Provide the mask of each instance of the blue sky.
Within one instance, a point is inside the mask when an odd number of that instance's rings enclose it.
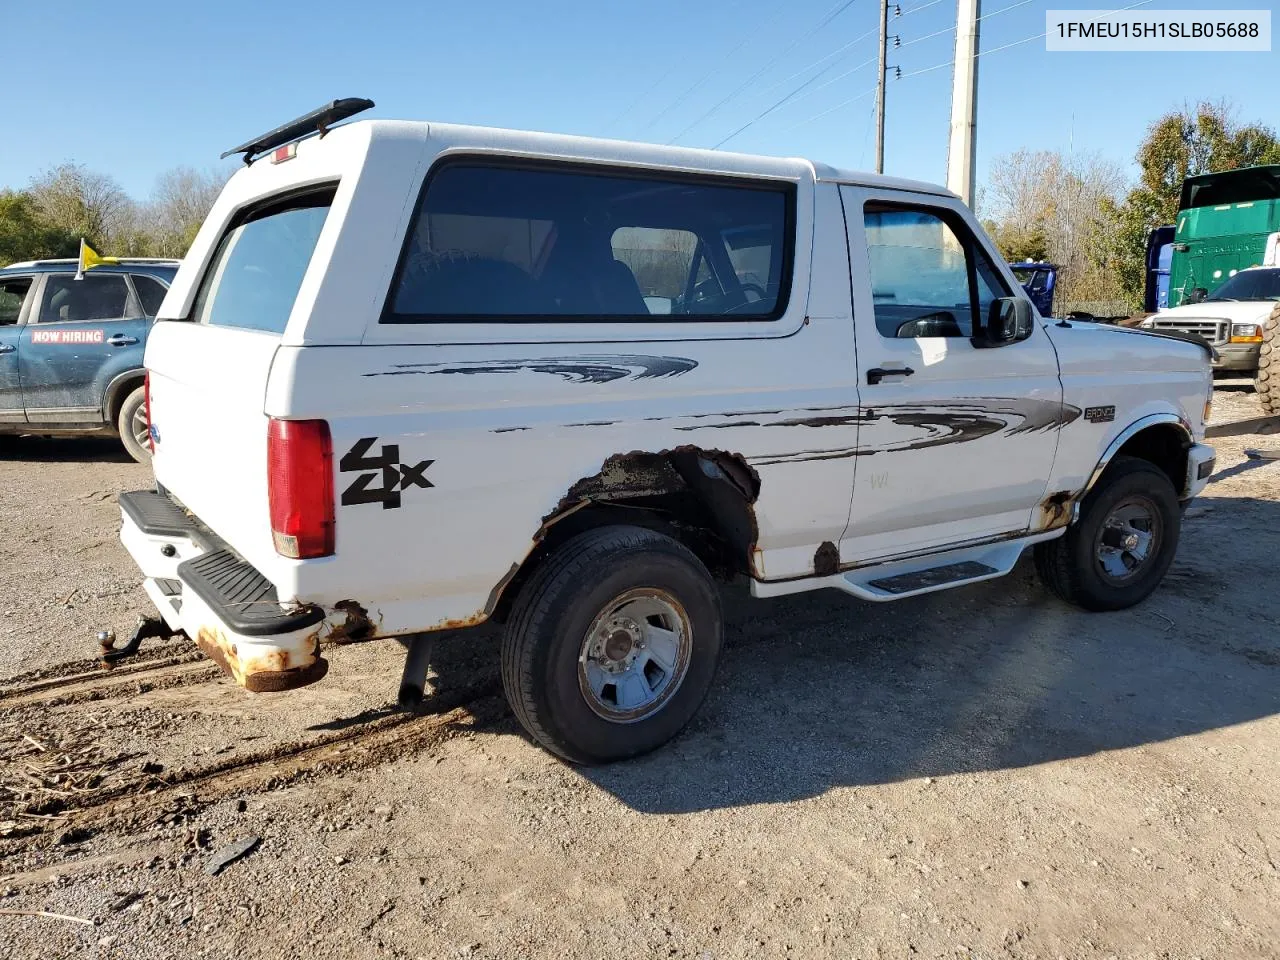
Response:
[[[5,35],[28,40],[5,45],[11,106],[0,155],[0,186],[22,187],[34,173],[71,159],[113,176],[133,195],[145,198],[159,172],[177,165],[208,167],[229,147],[337,96],[366,96],[377,102],[375,116],[454,121],[707,146],[715,145],[828,66],[802,93],[728,142],[725,149],[807,157],[867,170],[873,165],[872,117],[878,0],[856,0],[819,30],[813,29],[841,4],[833,0],[642,0],[544,0],[535,4],[503,0],[367,0],[359,5],[328,0],[226,0],[197,4],[133,0],[2,4]],[[993,157],[1019,148],[1067,150],[1094,151],[1129,165],[1145,126],[1164,111],[1202,99],[1235,101],[1241,118],[1280,127],[1280,106],[1274,93],[1278,53],[1120,54],[1046,53],[1042,38],[980,59],[979,179]],[[935,181],[944,180],[951,74],[949,67],[889,82],[886,173]],[[904,15],[890,23],[905,45],[889,57],[906,74],[948,62],[953,56],[955,0],[900,0]],[[984,0],[983,50],[1042,33],[1049,8],[1111,9],[1133,1]],[[1276,0],[1156,0],[1144,9],[1271,8]],[[863,36],[837,57],[822,59]]]

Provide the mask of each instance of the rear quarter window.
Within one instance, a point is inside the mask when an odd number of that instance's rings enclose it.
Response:
[[[517,322],[619,320],[649,321],[772,320],[784,313],[790,292],[794,245],[795,187],[789,183],[698,175],[666,174],[573,164],[458,159],[446,162],[429,175],[397,271],[382,323],[469,321]]]
[[[155,317],[165,297],[167,290],[166,286],[154,278],[146,275],[134,274],[131,277],[143,310],[148,317]]]
[[[275,333],[283,333],[333,200],[334,187],[319,191],[272,201],[241,214],[221,239],[199,288],[191,317],[196,322],[218,326],[236,327]]]

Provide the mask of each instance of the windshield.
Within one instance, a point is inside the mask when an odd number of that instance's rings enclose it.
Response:
[[[1276,269],[1258,269],[1242,271],[1222,284],[1206,302],[1223,301],[1280,301],[1280,268]]]
[[[1022,286],[1032,292],[1039,292],[1046,288],[1048,271],[1031,268],[1014,268],[1013,272],[1016,279]]]

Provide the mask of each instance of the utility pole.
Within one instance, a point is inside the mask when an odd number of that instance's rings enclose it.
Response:
[[[973,205],[975,192],[976,106],[978,77],[979,27],[981,0],[958,0],[952,112],[950,131],[947,186],[969,206]]]
[[[885,110],[887,71],[889,0],[881,0],[881,16],[879,42],[879,74],[876,99],[876,125],[875,172],[881,175],[884,171]]]

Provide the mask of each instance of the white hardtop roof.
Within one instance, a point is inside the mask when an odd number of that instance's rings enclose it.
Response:
[[[799,180],[806,179],[954,197],[945,187],[930,183],[843,169],[801,158],[786,158],[589,137],[422,121],[358,120],[332,129],[331,136],[345,127],[368,127],[371,141],[383,136],[399,137],[411,132],[449,141],[461,148],[519,152],[544,156],[617,163],[626,162],[659,167],[734,175],[752,175]]]

